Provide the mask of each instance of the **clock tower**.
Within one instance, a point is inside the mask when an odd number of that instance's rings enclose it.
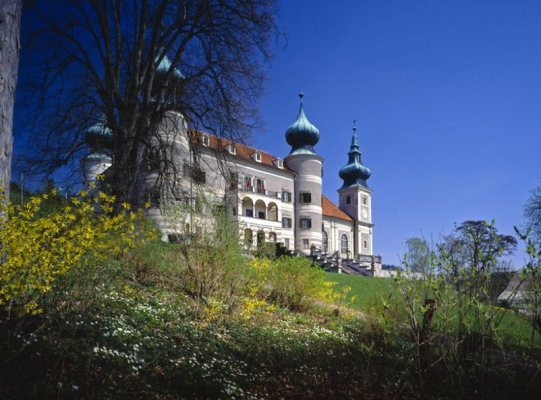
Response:
[[[354,254],[359,255],[372,255],[373,247],[373,231],[371,204],[371,196],[372,192],[366,182],[371,174],[370,169],[362,164],[361,157],[356,131],[355,121],[354,120],[353,132],[350,149],[348,153],[348,163],[340,170],[339,175],[344,182],[342,186],[338,191],[339,195],[339,208],[354,219]]]

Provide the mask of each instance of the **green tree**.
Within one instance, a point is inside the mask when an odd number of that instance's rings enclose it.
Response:
[[[469,220],[463,222],[455,228],[454,233],[446,237],[442,244],[438,246],[441,258],[445,260],[445,271],[455,285],[456,289],[467,292],[472,297],[484,301],[491,300],[492,296],[489,292],[490,282],[495,271],[502,263],[502,257],[512,254],[518,244],[514,236],[500,234],[494,224],[481,220]]]
[[[417,237],[413,237],[406,240],[406,252],[404,261],[408,269],[413,272],[428,273],[430,268],[431,262],[432,253],[426,240]]]

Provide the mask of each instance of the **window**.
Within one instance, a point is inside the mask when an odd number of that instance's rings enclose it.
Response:
[[[209,137],[205,135],[204,134],[201,138],[201,143],[205,146],[209,146]]]
[[[245,212],[247,217],[253,217],[253,210],[251,209],[246,209]]]
[[[229,144],[227,147],[228,152],[231,154],[235,155],[236,153],[236,149],[234,144]]]
[[[213,214],[216,216],[224,215],[223,214],[225,210],[225,209],[223,204],[217,204],[213,205]]]
[[[290,240],[289,238],[285,238],[284,241],[284,245],[286,249],[289,249],[290,245]]]
[[[265,180],[259,178],[255,180],[256,184],[255,183],[256,188],[256,192],[260,194],[266,194],[266,187]]]
[[[278,168],[282,169],[283,167],[283,160],[279,158],[275,160],[275,164]]]
[[[288,217],[283,217],[282,220],[282,227],[287,228],[291,228],[292,226],[292,219]]]
[[[237,189],[239,180],[238,173],[234,172],[230,172],[229,185],[231,190],[233,190]]]
[[[202,212],[203,210],[204,201],[198,197],[195,197],[194,200],[194,211],[198,213]]]
[[[347,235],[343,234],[341,236],[340,243],[341,253],[346,254],[348,251],[348,240]]]
[[[351,204],[351,197],[349,194],[346,198],[346,204]]]
[[[309,249],[309,239],[303,239],[303,249]]]
[[[183,170],[184,176],[190,177],[195,183],[199,183],[204,184],[206,181],[206,175],[204,171],[199,168],[194,166],[190,166],[189,164],[185,163],[183,166]]]
[[[258,218],[261,219],[266,219],[265,212],[266,211],[259,211],[258,214]]]
[[[300,203],[311,203],[311,193],[300,193],[299,199]]]
[[[362,203],[363,205],[367,205],[368,201],[368,198],[366,196],[362,196]]]
[[[253,241],[253,232],[249,229],[245,229],[244,232],[244,242],[247,247],[249,247],[252,245]]]
[[[237,215],[237,209],[236,207],[232,207],[232,215],[235,216]]]
[[[367,242],[365,239],[363,242],[363,246],[365,249],[369,246],[367,246]]]
[[[243,186],[245,190],[249,191],[253,191],[253,186],[252,177],[248,176],[245,176]]]
[[[283,190],[282,193],[282,201],[287,202],[291,202],[292,197],[291,196],[291,192]]]
[[[254,157],[255,161],[260,162],[261,162],[261,154],[256,152],[255,154],[254,152]]]
[[[326,232],[324,231],[322,231],[322,242],[323,252],[326,253],[328,252],[328,236]]]
[[[265,242],[265,232],[261,230],[260,229],[257,233],[257,243],[258,247],[261,247]]]
[[[300,225],[301,229],[307,229],[311,228],[311,219],[309,218],[300,218]]]

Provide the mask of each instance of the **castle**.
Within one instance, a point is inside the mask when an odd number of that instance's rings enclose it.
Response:
[[[373,255],[372,193],[366,182],[372,172],[362,163],[355,125],[348,154],[348,162],[338,173],[344,184],[338,189],[339,199],[338,207],[322,193],[322,177],[323,159],[316,151],[315,146],[319,140],[319,131],[305,116],[302,93],[298,118],[286,129],[285,137],[292,150],[285,158],[276,157],[263,151],[209,134],[190,130],[182,114],[170,110],[159,131],[160,140],[170,148],[170,157],[180,175],[169,199],[178,203],[185,203],[192,208],[197,207],[202,197],[209,198],[227,212],[238,225],[240,239],[248,249],[254,249],[263,242],[281,243],[285,249],[325,260],[333,256],[349,272],[381,276],[381,257]],[[86,182],[93,181],[111,165],[111,158],[95,143],[104,143],[103,138],[112,134],[102,121],[87,130],[87,141],[94,151],[82,162]],[[166,219],[156,193],[149,214],[156,219],[165,239],[178,232],[190,233],[200,231],[204,222],[187,212],[181,220],[171,224]],[[144,187],[151,187],[158,178],[155,172],[149,171],[141,188],[142,196],[150,196]]]

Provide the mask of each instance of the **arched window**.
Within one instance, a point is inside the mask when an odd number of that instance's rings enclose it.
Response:
[[[269,235],[269,241],[272,242],[276,242],[277,238],[277,236],[275,232],[270,232]]]
[[[258,247],[262,246],[265,242],[265,232],[261,230],[260,229],[257,233],[257,245]]]
[[[253,208],[254,208],[252,200],[248,197],[244,197],[242,201],[242,214],[243,216],[252,217],[254,216],[254,212]]]
[[[266,219],[266,213],[267,209],[265,203],[261,200],[256,200],[254,208],[255,208],[255,212],[254,217],[257,218],[262,219]]]
[[[348,251],[348,239],[347,235],[343,234],[341,235],[340,244],[341,252],[342,254],[346,254]]]
[[[252,230],[248,229],[245,229],[244,232],[244,243],[247,248],[251,247],[253,243],[253,235]]]
[[[323,251],[324,253],[328,253],[328,236],[327,234],[323,229],[322,234],[322,243]]]
[[[278,221],[278,208],[276,204],[272,202],[270,203],[269,204],[267,210],[267,216],[268,220],[273,221]]]

